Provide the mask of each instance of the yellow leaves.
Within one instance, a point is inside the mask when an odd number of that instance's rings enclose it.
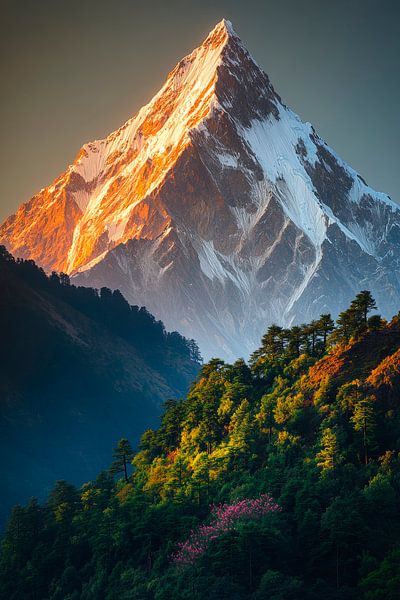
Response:
[[[87,488],[81,495],[81,499],[83,506],[84,510],[88,510],[96,506],[97,502],[96,502],[101,493],[99,489],[91,488]]]
[[[274,410],[274,415],[275,419],[278,424],[283,424],[287,422],[290,418],[294,416],[295,412],[300,409],[304,406],[304,397],[302,393],[298,393],[296,394],[292,394],[285,396],[279,396],[277,400],[277,404]]]
[[[255,418],[260,424],[262,423],[269,417],[275,406],[275,397],[273,393],[269,394],[265,394],[261,399],[260,406],[258,413],[256,413]]]
[[[242,423],[244,418],[248,417],[249,413],[249,403],[247,399],[244,399],[236,410],[232,416],[231,421],[231,427],[233,430],[238,427]]]
[[[188,453],[195,452],[198,448],[201,441],[202,433],[200,426],[196,426],[189,429],[185,428],[182,430],[180,448],[184,453]]]
[[[208,462],[208,456],[206,452],[200,452],[196,454],[195,454],[191,461],[189,463],[194,473],[200,469],[204,468],[204,464]]]
[[[166,484],[167,480],[167,473],[168,465],[166,461],[163,457],[157,457],[153,462],[150,467],[148,471],[148,477],[143,489],[154,493],[159,493],[162,487]]]
[[[183,448],[187,448],[189,444],[190,440],[190,433],[192,433],[185,428],[184,428],[181,433],[180,447]]]
[[[56,506],[54,513],[56,522],[60,523],[67,519],[69,515],[71,512],[71,505],[67,502],[62,502]]]
[[[192,481],[207,481],[209,482],[218,479],[227,468],[229,463],[230,451],[228,447],[220,447],[211,454],[204,452],[197,453],[190,462],[191,476]]]
[[[247,445],[247,439],[252,427],[252,419],[249,407],[249,403],[247,399],[244,399],[232,416],[229,427],[230,431],[230,436],[229,445],[234,448],[238,449],[243,448]]]
[[[313,398],[315,406],[317,406],[322,413],[327,412],[328,406],[326,403],[329,397],[329,393],[331,389],[332,383],[331,376],[327,375],[322,378],[319,384],[318,388],[314,394],[314,398]]]
[[[132,461],[132,463],[136,469],[140,470],[144,469],[151,463],[150,452],[147,450],[143,450],[136,453]]]
[[[392,466],[392,462],[393,464],[396,456],[396,455],[395,451],[391,450],[387,450],[384,454],[379,457],[378,460],[381,466],[385,472],[391,472]]]
[[[233,402],[229,396],[223,396],[219,405],[217,413],[219,417],[222,417],[231,414],[232,409],[233,405]]]
[[[316,456],[317,466],[324,472],[333,470],[338,462],[338,447],[336,434],[334,432],[331,428],[326,428],[323,433],[321,441],[321,449]]]
[[[298,376],[303,372],[309,368],[313,363],[314,365],[315,360],[306,354],[303,353],[298,357],[292,360],[288,366],[284,370],[285,374],[291,377]]]
[[[289,387],[289,383],[288,380],[279,375],[275,378],[274,392],[276,393],[283,392]]]
[[[229,463],[230,453],[229,446],[221,446],[215,450],[210,457],[212,461],[212,465],[213,467],[211,471],[213,474],[213,478],[217,478],[221,473],[225,471]]]
[[[285,431],[280,431],[278,434],[277,441],[277,445],[281,446],[282,448],[287,449],[295,447],[299,445],[300,443],[300,436],[294,435],[289,433],[288,431],[284,430]]]
[[[133,493],[134,489],[132,483],[125,483],[118,491],[116,495],[121,503],[121,504],[125,503],[128,499]]]

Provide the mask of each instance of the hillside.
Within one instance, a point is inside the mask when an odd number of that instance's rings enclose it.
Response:
[[[57,478],[66,477],[78,485],[94,477],[97,471],[107,466],[112,447],[122,434],[136,442],[144,428],[157,423],[163,401],[183,395],[198,369],[195,345],[175,333],[170,335],[144,308],[130,307],[120,294],[104,289],[99,294],[91,289],[71,286],[67,277],[54,274],[49,278],[30,261],[16,261],[1,247],[0,258],[0,390],[1,520],[14,502],[26,501],[31,495],[44,497]]]
[[[107,472],[79,489],[60,481],[44,504],[31,503],[13,511],[3,543],[0,565],[2,598],[61,600],[133,599],[148,600],[300,600],[397,600],[400,583],[400,434],[399,379],[400,317],[387,323],[377,315],[367,316],[376,305],[369,292],[363,291],[339,317],[335,326],[328,314],[308,324],[285,329],[271,325],[249,363],[239,360],[230,366],[217,358],[204,365],[184,400],[168,402],[159,428],[146,430],[133,460],[134,474],[115,482]]]

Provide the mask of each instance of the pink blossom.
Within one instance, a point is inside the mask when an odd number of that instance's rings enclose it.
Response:
[[[272,512],[280,511],[281,509],[268,494],[264,494],[255,499],[244,499],[232,504],[211,505],[211,522],[200,526],[196,529],[191,531],[187,540],[178,544],[176,552],[172,555],[171,559],[174,564],[182,567],[193,565],[196,561],[207,549],[211,541],[218,539],[222,534],[234,529],[240,521],[247,519],[258,519]]]

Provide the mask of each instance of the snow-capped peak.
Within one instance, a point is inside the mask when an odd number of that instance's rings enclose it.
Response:
[[[284,105],[266,75],[245,48],[229,21],[222,19],[198,48],[181,60],[168,75],[160,91],[138,113],[106,138],[84,145],[73,164],[50,186],[45,188],[1,227],[0,238],[16,255],[35,259],[48,270],[66,270],[90,285],[120,288],[131,302],[145,305],[169,327],[197,339],[209,356],[211,338],[217,345],[215,354],[240,355],[256,346],[265,326],[274,321],[286,325],[293,320],[305,320],[347,305],[356,291],[371,287],[384,314],[393,298],[400,302],[400,211],[386,195],[375,192],[319,138],[314,129]]]
[[[217,40],[221,39],[221,36],[226,36],[226,38],[233,37],[239,39],[239,37],[236,33],[231,22],[224,18],[215,25],[215,26],[210,32],[205,40],[202,45],[208,45],[209,41],[217,39]]]
[[[131,119],[118,130],[104,139],[91,144],[86,144],[71,169],[83,177],[90,189],[89,194],[83,194],[79,191],[76,200],[84,214],[74,233],[73,239],[68,255],[66,269],[71,272],[85,263],[93,251],[91,240],[100,234],[97,228],[99,217],[103,216],[101,228],[111,233],[108,240],[115,243],[140,235],[141,231],[126,230],[131,211],[140,200],[159,186],[170,169],[191,141],[191,134],[219,104],[215,94],[215,87],[218,76],[218,67],[223,63],[223,51],[230,40],[238,39],[230,23],[224,19],[213,30],[202,44],[189,55],[182,59],[170,73],[158,94]],[[129,181],[129,190],[110,215],[109,191],[117,181]]]

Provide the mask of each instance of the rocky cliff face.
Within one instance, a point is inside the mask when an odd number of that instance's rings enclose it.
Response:
[[[85,285],[119,288],[131,303],[143,304],[169,327],[197,340],[205,356],[221,355],[230,359],[253,351],[267,325],[274,321],[284,325],[307,320],[330,310],[335,316],[361,288],[371,289],[383,314],[390,316],[400,301],[400,210],[386,194],[375,192],[320,139],[311,125],[303,122],[281,101],[267,77],[247,51],[227,20],[221,21],[197,50],[182,60],[169,75],[161,91],[133,118],[105,139],[84,146],[75,161],[62,176],[19,209],[0,229],[0,239],[15,255],[34,258],[47,269],[65,270]]]

